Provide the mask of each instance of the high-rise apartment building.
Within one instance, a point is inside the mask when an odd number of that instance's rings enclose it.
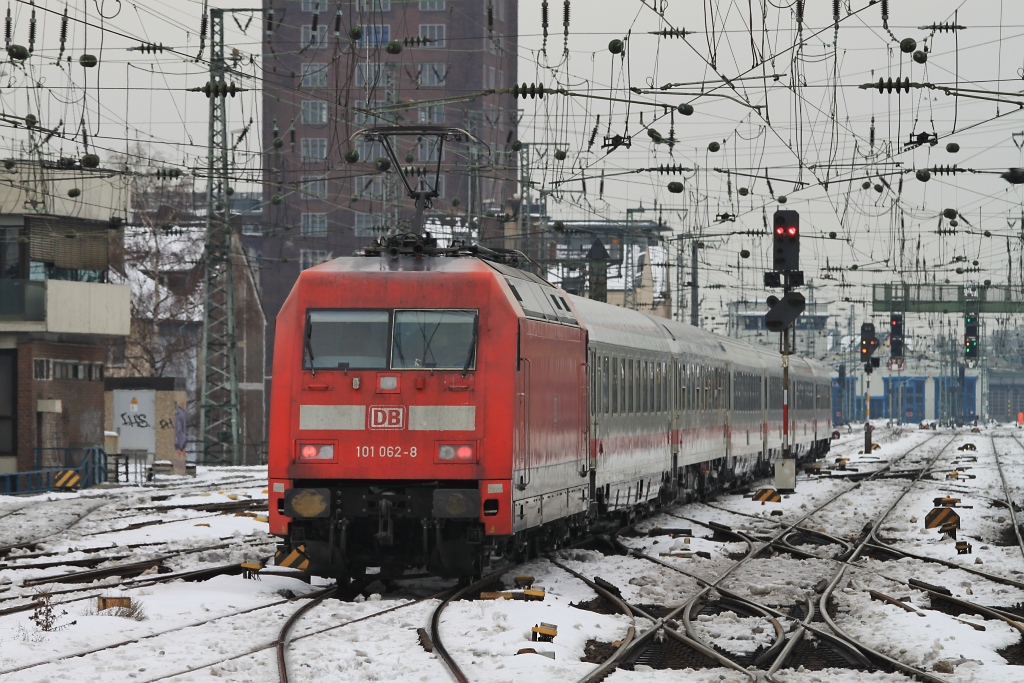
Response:
[[[261,235],[250,227],[243,239],[259,276],[271,350],[276,316],[300,271],[335,257],[350,255],[389,229],[410,229],[415,206],[394,167],[381,173],[374,162],[385,156],[379,142],[366,141],[356,133],[365,127],[427,125],[462,128],[474,134],[483,143],[446,143],[440,153],[434,137],[405,136],[398,140],[400,166],[432,170],[428,175],[411,175],[413,182],[433,182],[433,171],[440,156],[439,196],[427,212],[427,221],[458,225],[460,231],[479,224],[488,212],[496,212],[516,191],[515,155],[509,147],[516,137],[516,99],[510,94],[485,94],[516,82],[517,0],[263,0],[267,14],[263,60],[264,217]],[[272,354],[268,353],[268,377]]]

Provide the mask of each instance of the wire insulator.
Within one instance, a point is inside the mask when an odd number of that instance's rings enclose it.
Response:
[[[319,11],[315,11],[312,16],[311,29],[311,33],[315,36],[316,32],[317,34],[319,19]]]
[[[549,17],[549,5],[548,0],[543,0],[541,10],[542,8],[542,22],[543,36],[545,39],[548,37]],[[8,15],[9,17],[9,10]]]
[[[592,148],[595,143],[599,128],[599,117],[592,131],[588,143],[588,151],[592,149]]]
[[[796,19],[798,26],[803,25],[804,16],[805,0],[797,0],[796,7]]]
[[[60,53],[58,57],[58,62],[63,55],[65,50],[68,25],[68,19],[67,8],[65,8],[62,18],[60,33]]]
[[[205,39],[207,35],[208,27],[208,16],[204,13],[201,19],[200,39]]]
[[[838,24],[840,17],[840,0],[833,0],[833,13],[834,23]]]
[[[966,26],[961,25],[948,22],[944,22],[935,24],[927,26],[922,26],[918,29],[925,30],[929,30],[933,33],[953,32],[953,31],[966,29]]]
[[[493,32],[494,24],[494,13],[493,0],[488,0],[487,5],[487,24],[489,32]]]
[[[683,28],[675,28],[671,29],[663,29],[659,31],[648,32],[652,35],[657,35],[668,38],[684,38],[692,33]]]
[[[570,24],[570,0],[564,0],[563,7],[563,25],[566,35],[568,35],[568,28]]]
[[[272,35],[273,31],[274,13],[273,8],[269,8],[266,14],[266,23],[265,34],[268,38]]]
[[[340,34],[342,14],[340,8],[336,13],[334,25],[334,32],[335,38],[339,38]]]
[[[894,91],[898,94],[902,91],[909,93],[910,89],[910,84],[909,77],[904,79],[901,81],[898,77],[895,79],[891,78],[885,79],[879,78],[879,79],[876,85],[880,94],[881,93],[886,92],[890,94]]]
[[[30,17],[29,28],[29,42],[28,49],[30,54],[34,52],[34,47],[36,39],[36,14],[34,5],[33,5]]]
[[[889,17],[889,4],[888,0],[881,0],[881,13],[883,24],[886,28]]]
[[[9,47],[11,42],[12,36],[12,19],[10,7],[8,7],[5,22],[5,47]]]
[[[873,150],[875,143],[876,137],[875,118],[873,115],[871,120],[870,135],[870,146]]]

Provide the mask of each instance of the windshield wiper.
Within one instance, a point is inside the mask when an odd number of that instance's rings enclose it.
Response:
[[[305,349],[309,356],[311,373],[314,378],[316,376],[315,359],[311,343],[312,326],[311,321],[311,317],[307,313],[306,320]]]
[[[462,372],[462,376],[465,377],[471,364],[472,364],[475,358],[475,353],[478,336],[478,314],[474,316],[471,346]]]

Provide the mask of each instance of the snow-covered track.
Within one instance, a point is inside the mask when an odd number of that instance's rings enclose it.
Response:
[[[994,456],[1006,499],[1011,524],[1019,548],[1024,559],[1024,539],[1022,536],[1016,513],[1017,502],[1013,499],[1013,493],[1007,479],[999,457],[999,451],[996,445],[995,435],[991,433],[990,437],[992,444]],[[1024,446],[1012,431],[1009,435],[1009,437],[1019,450],[1024,451]]]

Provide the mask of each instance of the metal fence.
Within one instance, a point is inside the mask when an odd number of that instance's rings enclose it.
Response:
[[[78,485],[81,489],[107,482],[107,455],[100,446],[79,448],[57,448],[35,449],[36,470],[4,474],[0,475],[0,495],[39,493],[49,491],[57,490],[56,479],[59,474],[68,470],[74,470],[80,477]]]

